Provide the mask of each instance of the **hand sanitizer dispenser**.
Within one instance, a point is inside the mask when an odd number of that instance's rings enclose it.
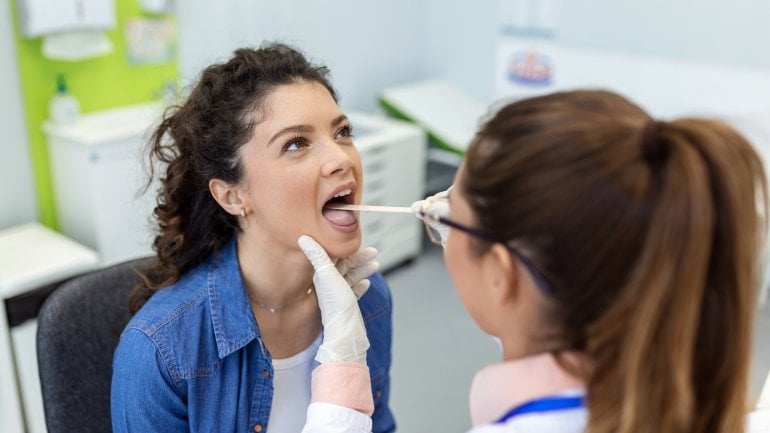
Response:
[[[66,80],[63,74],[59,74],[57,78],[57,88],[56,93],[52,98],[49,105],[49,120],[55,124],[61,125],[74,123],[80,115],[79,104],[76,98],[70,94],[67,85]]]

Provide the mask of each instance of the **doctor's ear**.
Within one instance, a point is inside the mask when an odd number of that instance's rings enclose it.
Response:
[[[500,243],[496,243],[490,249],[488,253],[492,264],[491,274],[492,282],[498,302],[501,302],[515,298],[519,292],[519,285],[521,277],[517,261],[507,248]]]
[[[223,209],[231,215],[244,216],[248,211],[245,207],[246,205],[241,195],[242,193],[238,186],[230,184],[220,179],[211,179],[209,182],[209,189],[212,196]]]

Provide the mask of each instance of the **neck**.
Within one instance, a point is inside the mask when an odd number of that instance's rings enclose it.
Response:
[[[310,263],[298,247],[293,249],[286,246],[267,236],[260,236],[256,233],[249,233],[241,232],[238,236],[237,250],[239,263],[244,284],[250,299],[257,305],[261,304],[277,311],[291,306],[308,296],[307,291],[312,285],[313,270]]]
[[[278,360],[299,353],[311,344],[321,331],[321,319],[315,293],[308,294],[307,289],[311,287],[313,274],[312,266],[298,247],[289,246],[266,234],[254,230],[238,234],[238,259],[244,284],[252,305],[252,310],[259,325],[262,340],[272,357]]]
[[[501,341],[504,361],[511,361],[539,354],[559,351],[563,348],[558,340],[553,338],[548,331],[552,327],[533,312],[534,308],[527,309],[520,308],[506,311],[508,320],[499,328],[501,331],[499,337]]]
[[[495,308],[494,314],[499,320],[492,329],[492,333],[498,335],[502,344],[503,360],[511,361],[540,354],[562,352],[570,348],[560,336],[564,334],[557,324],[545,312],[550,310],[551,300],[530,280],[520,282],[518,294],[515,298],[510,298]]]
[[[556,340],[549,340],[544,337],[540,340],[534,340],[528,337],[508,338],[501,338],[503,353],[503,361],[511,361],[546,353],[558,353],[566,350],[563,344]]]

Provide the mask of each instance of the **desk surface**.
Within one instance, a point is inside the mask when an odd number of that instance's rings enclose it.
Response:
[[[12,297],[34,288],[40,287],[97,268],[99,264],[99,257],[96,252],[38,223],[30,223],[0,231],[0,294],[4,299]]]

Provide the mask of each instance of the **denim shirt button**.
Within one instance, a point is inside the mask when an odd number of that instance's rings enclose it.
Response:
[[[377,389],[374,395],[374,399],[376,400],[378,400],[380,399],[382,395],[382,391],[378,389],[378,391]]]
[[[270,376],[270,372],[267,370],[263,370],[263,372],[262,373],[265,378],[269,378]]]
[[[254,427],[254,431],[257,433],[259,433],[263,431],[263,427],[261,423],[256,423]]]

